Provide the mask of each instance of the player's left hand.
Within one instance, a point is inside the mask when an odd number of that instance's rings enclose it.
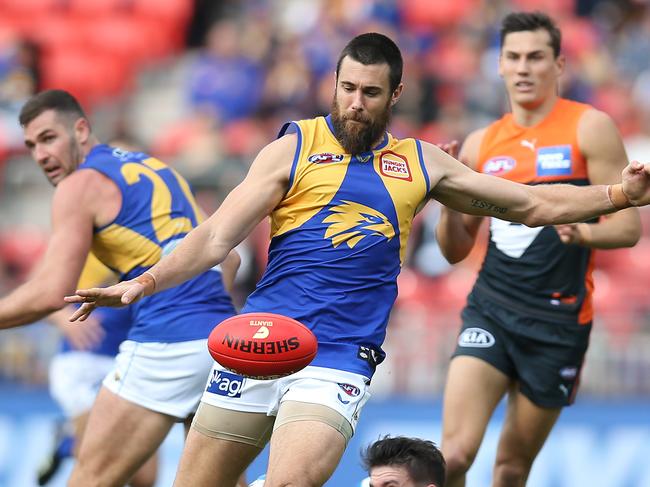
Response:
[[[644,164],[637,161],[633,161],[622,171],[622,188],[629,201],[635,206],[642,206],[650,204],[650,163]]]
[[[570,224],[556,225],[555,228],[561,241],[565,244],[584,245],[590,241],[591,229],[587,223],[578,223],[576,224]]]

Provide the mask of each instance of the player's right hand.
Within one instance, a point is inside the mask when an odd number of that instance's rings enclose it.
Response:
[[[137,301],[143,297],[145,289],[144,285],[134,279],[128,281],[124,281],[105,288],[77,289],[74,295],[65,297],[64,300],[68,303],[78,303],[82,305],[70,316],[69,321],[85,321],[95,309],[100,306],[115,307],[119,307],[131,304]]]

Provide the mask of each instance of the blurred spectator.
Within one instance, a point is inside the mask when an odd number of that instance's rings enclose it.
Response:
[[[9,152],[13,152],[23,147],[22,132],[17,123],[17,116],[22,105],[38,89],[40,80],[39,61],[39,51],[36,45],[28,41],[13,36],[0,45],[0,159]]]
[[[254,114],[261,98],[264,81],[264,73],[259,62],[247,54],[243,46],[242,29],[236,20],[225,19],[217,22],[208,31],[205,47],[199,54],[195,63],[190,69],[188,81],[188,96],[193,110],[206,112],[223,124]]]

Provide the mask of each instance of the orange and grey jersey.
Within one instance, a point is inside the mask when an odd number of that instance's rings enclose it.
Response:
[[[553,226],[535,228],[491,218],[488,250],[474,289],[478,293],[488,296],[492,301],[514,310],[532,314],[540,319],[556,322],[588,324],[592,319],[592,278],[593,252],[584,246],[562,244]],[[590,185],[586,162],[578,146],[577,129],[581,117],[591,106],[559,98],[550,114],[538,126],[522,127],[516,124],[510,113],[488,127],[480,148],[477,171],[531,185],[543,183],[566,183],[578,185]]]
[[[413,139],[399,140],[386,133],[381,143],[371,151],[357,155],[347,154],[336,140],[329,116],[286,124],[280,135],[294,131],[297,135],[297,147],[291,171],[288,192],[271,214],[271,241],[266,272],[243,308],[242,312],[265,311],[287,315],[307,325],[318,337],[319,351],[312,365],[339,369],[371,376],[384,354],[381,349],[390,312],[397,294],[396,280],[405,256],[405,249],[413,217],[429,192],[429,181],[423,161],[420,142]]]
[[[146,154],[130,152],[104,145],[96,145],[78,169],[98,171],[109,178],[119,187],[122,199],[121,209],[113,222],[95,230],[91,251],[105,265],[114,271],[125,281],[147,270],[173,249],[188,232],[200,222],[201,215],[188,184],[180,175],[160,161]],[[231,300],[224,288],[218,268],[206,272],[178,286],[145,298],[132,305],[133,324],[127,338],[141,342],[179,342],[206,338],[216,324],[235,313]]]

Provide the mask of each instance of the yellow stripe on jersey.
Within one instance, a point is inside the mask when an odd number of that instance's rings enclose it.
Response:
[[[323,118],[312,120],[304,120],[296,123],[300,126],[302,143],[300,150],[298,164],[295,171],[293,183],[286,196],[277,208],[273,212],[271,220],[271,236],[278,236],[301,226],[319,212],[322,208],[328,204],[339,188],[346,174],[350,156],[346,155],[340,162],[325,164],[312,164],[306,161],[310,155],[316,151],[324,153],[331,152],[341,155],[341,149],[336,140],[325,135],[328,130]]]
[[[93,245],[93,251],[101,261],[113,269],[123,274],[129,272],[134,266],[135,261],[140,266],[152,266],[160,260],[162,256],[162,248],[154,242],[137,232],[128,228],[116,224],[112,224],[96,233],[94,239],[101,240],[101,245]]]
[[[84,289],[101,286],[109,283],[113,283],[117,281],[117,277],[113,271],[101,263],[97,257],[91,252],[88,256],[77,285],[79,289]]]

